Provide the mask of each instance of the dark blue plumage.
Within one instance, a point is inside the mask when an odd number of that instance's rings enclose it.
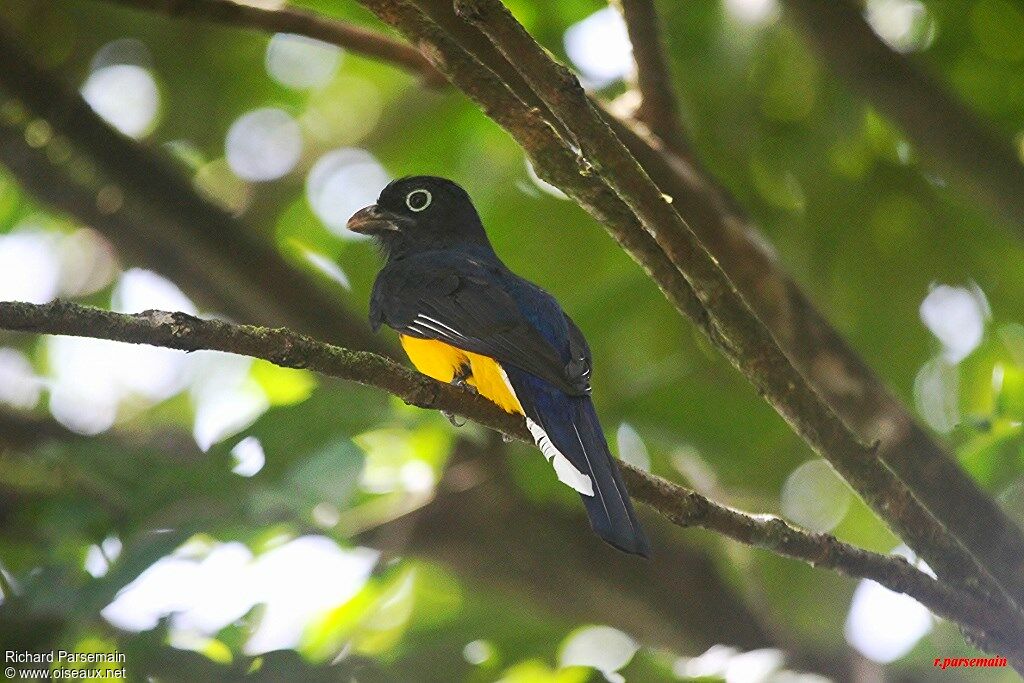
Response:
[[[637,519],[617,467],[614,462],[589,395],[570,396],[559,390],[548,381],[512,366],[506,366],[506,373],[527,415],[542,427],[554,446],[583,474],[590,477],[593,485],[594,496],[581,495],[593,528],[603,539],[621,550],[646,556],[650,553],[649,543]],[[504,287],[516,301],[523,315],[557,351],[566,364],[582,361],[589,376],[590,352],[582,336],[554,298],[544,290],[506,270],[504,279]]]
[[[495,254],[467,194],[451,181],[430,177],[414,177],[395,181],[382,192],[377,205],[359,211],[349,226],[377,237],[387,256],[387,263],[378,276],[371,301],[371,320],[375,327],[383,323],[408,336],[438,341],[497,361],[522,409],[540,449],[554,466],[559,478],[580,492],[594,530],[608,543],[626,552],[649,556],[649,542],[640,526],[590,399],[591,355],[583,335],[550,294],[511,272]]]

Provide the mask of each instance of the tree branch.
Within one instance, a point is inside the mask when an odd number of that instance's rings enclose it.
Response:
[[[716,259],[708,253],[679,214],[671,206],[672,198],[662,194],[609,128],[588,99],[571,71],[553,61],[497,0],[482,0],[457,4],[468,19],[479,27],[518,69],[554,113],[577,132],[586,162],[583,172],[597,172],[620,195],[688,281],[724,344],[726,355],[816,452],[827,458],[873,508],[909,541],[921,533],[901,514],[910,506],[917,506],[909,492],[877,458],[873,447],[863,445],[785,356],[762,323],[754,315],[721,270]],[[1020,551],[976,558],[999,581],[1011,602],[1015,594],[1024,595],[1024,537],[1018,536]],[[919,552],[930,552],[926,541]]]
[[[953,98],[948,91],[906,58],[896,53],[883,43],[863,18],[860,9],[847,0],[827,2],[816,0],[785,0],[791,18],[799,23],[809,41],[821,57],[861,95],[897,124],[925,158],[943,174],[947,175],[1013,227],[1019,235],[1024,236],[1024,168],[1009,141],[992,129],[971,109]]]
[[[669,135],[683,135],[681,129],[663,133],[649,125],[654,136],[609,115],[605,119],[661,189],[678,200],[678,208],[706,248],[721,261],[723,269],[803,374],[865,441],[879,441],[878,456],[899,475],[919,500],[977,556],[997,557],[1020,573],[1021,530],[913,417],[823,316],[762,245],[764,241],[728,194],[720,188],[690,159],[679,156]],[[986,164],[1010,157],[1013,174],[1024,180],[1024,169],[1009,146],[990,134],[977,120],[878,39],[856,11],[839,1],[825,7],[803,0],[791,0],[824,56],[866,76],[868,89],[877,77],[888,84],[894,105],[910,115],[946,113],[961,126],[976,129],[970,136],[944,124],[924,131],[922,122],[904,118],[908,132],[946,137],[984,158]],[[630,31],[638,66],[651,49],[637,50],[653,34],[645,28],[657,19],[648,15],[632,21],[645,27]],[[1001,154],[969,141],[980,135],[1005,148]],[[933,93],[916,98],[907,94],[907,81],[915,91],[927,85]],[[651,0],[620,0],[624,6],[649,4]],[[940,149],[939,157],[948,158],[944,146],[929,145],[928,149]],[[1013,199],[1019,200],[1023,193],[1014,190]],[[866,50],[875,56],[865,61]]]
[[[937,468],[960,485],[931,488],[962,493],[943,497],[956,508],[979,510],[971,519],[998,541],[1006,524],[988,523],[1006,519],[985,495],[956,466],[892,396],[763,249],[762,240],[746,220],[729,212],[736,207],[721,198],[723,193],[696,167],[661,149],[662,141],[609,116],[609,122],[662,188],[677,199],[677,208],[691,219],[700,236],[733,275],[744,294],[779,339],[788,341],[787,350],[818,389],[869,439],[879,438],[882,457],[899,462],[903,473],[921,474]],[[620,200],[596,179],[586,179],[573,195],[593,212],[653,278],[676,307],[713,333],[693,292]],[[496,120],[511,131],[550,127],[532,111],[518,117],[510,113],[525,107],[490,71],[484,70],[482,87],[477,87],[472,72],[485,69],[435,30],[423,44],[442,60],[455,79]],[[940,543],[942,532],[931,520],[918,516],[919,538],[932,541],[934,552],[924,551],[916,540],[908,539],[946,579],[972,579],[974,562],[956,544]],[[466,32],[467,25],[452,26],[450,5],[428,1],[433,15],[493,65],[496,55],[503,80],[526,88],[528,100],[546,110],[520,76],[481,35]],[[535,160],[545,157],[562,158],[557,167],[566,173],[547,171],[550,180],[563,187],[580,184],[573,159],[567,159],[554,135],[533,137],[533,148],[520,135],[520,141]],[[410,15],[378,2],[373,11],[386,14],[408,35],[422,40],[424,23],[396,18]],[[864,388],[862,392],[847,391],[848,383],[830,381],[837,373]],[[932,482],[932,477],[904,476],[910,482]],[[631,227],[616,231],[615,224]],[[915,517],[910,510],[904,515],[911,520]]]
[[[232,0],[105,0],[113,3],[174,18],[188,18],[261,31],[297,34],[316,39],[373,59],[392,64],[421,77],[426,85],[433,87],[445,85],[447,81],[416,48],[377,32],[341,21],[327,18],[315,13],[294,7],[267,8]]]
[[[662,27],[653,0],[614,0],[614,4],[618,5],[626,24],[636,68],[635,79],[640,101],[634,116],[668,146],[672,152],[684,159],[691,160],[692,156],[681,123],[680,109],[674,88],[664,42]]]
[[[679,149],[687,149],[680,128],[658,127],[659,136],[652,138],[630,128],[628,123],[608,117],[609,123],[663,190],[678,200],[678,212],[687,216],[702,242],[720,259],[733,281],[780,341],[805,376],[867,440],[879,439],[881,458],[893,467],[930,509],[940,509],[940,517],[962,538],[974,539],[975,544],[987,543],[989,552],[1018,547],[1012,537],[1020,533],[1005,515],[920,426],[820,314],[760,245],[748,222],[729,208],[734,208],[692,162],[678,158]],[[627,15],[640,72],[663,74],[650,80],[666,87],[658,90],[674,104],[666,75],[664,55],[656,39],[657,19],[649,0],[625,0],[633,19]],[[678,283],[665,287],[672,280],[673,265],[656,252],[661,249],[635,229],[631,249],[636,253],[647,252],[639,261],[675,303],[686,302],[691,317],[703,315],[690,293],[680,292]],[[309,15],[325,31],[341,32],[330,19]],[[287,22],[270,17],[273,11],[260,10],[264,28]],[[115,0],[126,4],[165,5],[172,0]],[[205,6],[211,0],[179,0],[191,7]],[[933,556],[932,563],[949,578],[953,576]],[[862,391],[850,391],[843,378],[851,380]],[[677,158],[658,148],[659,142],[670,148]],[[967,571],[967,566],[953,559],[949,563]],[[973,515],[959,514],[964,508],[978,511]],[[216,3],[236,5],[226,0],[212,0]]]
[[[668,143],[635,123],[605,113],[605,119],[659,188],[674,199],[672,206],[685,219],[799,371],[865,443],[878,443],[878,456],[899,475],[917,499],[977,555],[1000,558],[1004,564],[1013,567],[1024,543],[1021,530],[915,419],[821,313],[765,246],[765,239],[729,195],[695,161],[682,158],[672,150],[687,147],[685,142]],[[400,12],[386,10],[389,2],[369,2],[414,40],[426,41],[456,83],[525,146],[539,172],[586,206],[646,270],[679,310],[701,324],[714,341],[714,329],[700,322],[704,314],[689,288],[632,215],[616,195],[609,197],[599,177],[581,177],[574,153],[557,158],[549,149],[530,150],[537,130],[517,130],[497,116],[527,102],[549,122],[558,121],[517,70],[472,26],[456,19],[447,0],[415,0],[430,17],[457,41],[458,45]],[[949,540],[933,521],[918,519],[918,538],[943,543],[931,553],[912,538],[904,537],[943,577],[997,590],[983,571],[975,576],[975,563],[957,541]],[[502,83],[481,85],[473,82],[482,72],[498,74]],[[903,497],[895,491],[888,496],[896,501]],[[469,50],[481,64],[464,54]]]
[[[323,374],[383,389],[409,404],[456,413],[512,437],[533,443],[522,417],[507,413],[482,397],[436,381],[376,354],[333,346],[284,329],[269,329],[201,319],[182,313],[149,311],[131,316],[60,301],[44,305],[0,301],[0,329],[30,333],[70,335],[157,346],[185,351],[213,350],[260,358],[287,368],[309,368]],[[883,556],[851,546],[825,534],[810,534],[772,516],[752,516],[715,503],[700,494],[621,462],[630,493],[678,526],[699,526],[753,546],[840,572],[848,576],[873,580],[890,589],[912,596],[941,617],[954,620],[987,645],[1024,656],[1023,628],[1017,619],[1007,622],[1003,613],[974,597],[955,590],[921,572],[901,558]]]
[[[169,158],[122,135],[105,123],[74,90],[59,78],[37,67],[12,34],[0,23],[0,88],[13,96],[37,116],[46,120],[58,136],[66,136],[73,144],[71,158],[57,163],[47,157],[47,148],[35,149],[26,143],[23,128],[28,119],[13,123],[0,120],[0,159],[29,191],[44,201],[94,227],[143,266],[183,280],[190,296],[230,316],[294,327],[326,339],[391,353],[378,337],[372,335],[365,321],[356,319],[333,292],[328,292],[288,262],[253,228],[198,194],[192,183]],[[112,190],[122,201],[103,210],[97,198],[102,189]]]
[[[785,331],[798,333],[803,323],[806,323],[813,328],[817,321],[820,321],[821,326],[825,331],[830,332],[841,342],[840,338],[814,310],[806,300],[801,298],[800,292],[796,288],[778,268],[776,263],[756,247],[750,248],[757,240],[752,240],[745,234],[745,230],[749,229],[749,225],[744,224],[736,226],[736,220],[731,216],[724,214],[724,223],[731,229],[724,231],[724,238],[726,242],[736,242],[742,246],[746,246],[753,254],[756,258],[750,259],[741,258],[740,260],[746,262],[748,266],[746,269],[747,273],[761,270],[763,278],[766,271],[760,266],[765,264],[768,266],[768,274],[775,276],[776,281],[790,282],[790,287],[785,289],[781,292],[777,289],[770,287],[755,287],[753,290],[757,296],[751,297],[756,300],[759,297],[767,300],[767,305],[759,309],[759,313],[763,315],[763,311],[767,310],[772,312],[776,315],[765,317],[769,319],[787,321]],[[896,401],[891,401],[897,418],[905,417],[905,420],[896,420],[896,429],[890,431],[895,432],[895,437],[891,440],[887,439],[883,439],[883,447],[888,443],[904,445],[910,445],[920,448],[923,444],[915,443],[914,438],[908,441],[907,430],[903,428],[903,424],[907,424],[911,427],[919,432],[924,442],[924,446],[932,445],[935,451],[942,455],[941,451],[913,421],[902,407]],[[628,244],[630,239],[634,240],[633,248],[631,252],[634,257],[638,259],[648,272],[652,272],[652,264],[655,264],[654,272],[658,272],[658,266],[665,266],[665,260],[662,254],[659,262],[658,254],[652,251],[647,254],[643,254],[639,247],[644,246],[643,239],[647,235],[640,231],[638,235],[629,236],[629,234],[615,236],[621,241],[625,238],[624,245]],[[669,297],[679,307],[687,302],[687,294],[690,298],[689,301],[690,305],[694,303],[692,292],[686,292],[685,281],[681,286],[672,279],[663,277],[659,278],[656,279]],[[963,573],[970,575],[971,571],[967,567],[965,562],[958,562],[954,558],[958,556],[959,548],[949,548],[949,552],[945,558],[952,565],[961,564]],[[602,195],[599,189],[594,196],[604,200],[596,203],[604,208],[613,207],[618,200],[613,194],[610,198],[606,192]],[[880,410],[879,413],[886,413],[871,416],[874,423],[884,420],[892,424],[893,420],[893,416],[885,411]],[[873,391],[871,382],[867,382],[864,399],[861,403],[861,407],[871,404],[871,396]],[[936,561],[933,557],[930,561],[937,569],[941,574],[952,575],[952,573],[943,569],[941,561]],[[680,174],[674,173],[668,177],[675,177],[681,182],[688,178],[684,168],[684,172]],[[774,292],[780,292],[781,304],[779,299],[773,300],[770,295],[765,295],[768,289]],[[870,373],[865,367],[869,380],[874,380],[874,386],[880,387],[884,394],[884,389]],[[914,452],[912,449],[907,451],[905,460],[913,461]],[[801,305],[793,306],[791,301],[781,298],[787,294],[791,300],[795,300],[798,305],[801,301],[807,306]],[[702,205],[703,197],[699,193],[695,195],[697,207]],[[653,148],[650,146],[649,141],[644,141],[644,146],[649,154],[653,152]],[[856,376],[857,367],[852,367],[847,363],[846,371],[853,372]],[[839,360],[843,362],[842,350],[850,351],[841,343]],[[683,194],[669,191],[670,193],[678,199]],[[935,535],[930,533],[924,533],[922,537],[926,539]],[[666,184],[662,178],[657,178],[659,185],[663,186]],[[501,87],[506,91],[508,91],[500,81],[496,84]],[[596,215],[600,215],[593,207],[589,207]],[[859,361],[856,356],[849,352],[852,357],[855,361]],[[927,524],[923,524],[920,528],[924,529],[928,528]],[[902,452],[902,448],[894,448],[897,452]],[[761,263],[759,266],[757,256],[761,257]],[[723,222],[723,216],[719,216],[719,222]],[[797,318],[795,322],[788,319],[795,317]],[[473,64],[472,66],[479,68],[480,64]],[[773,331],[777,331],[778,327],[773,326]],[[671,263],[668,263],[668,269],[672,268]],[[667,272],[661,272],[662,276],[667,275]],[[593,183],[589,189],[594,190]],[[911,541],[911,545],[917,545],[915,542]],[[636,146],[630,144],[631,149]],[[628,143],[629,139],[623,136]],[[697,178],[698,185],[701,179]],[[830,351],[835,352],[835,349],[829,349]],[[908,518],[913,516],[907,513]],[[972,509],[962,507],[959,509]],[[709,223],[714,225],[714,220]],[[645,167],[649,167],[645,161]],[[600,187],[600,181],[596,184]],[[728,249],[725,255],[729,255]],[[820,382],[817,386],[823,386]],[[969,517],[966,514],[961,517]],[[928,555],[925,551],[922,555]],[[541,119],[542,128],[544,123]],[[442,55],[435,55],[436,58]],[[431,47],[428,42],[427,47]],[[462,87],[462,82],[458,84]],[[679,280],[678,276],[674,280]],[[523,103],[518,102],[519,106]],[[693,176],[692,172],[688,175]],[[701,312],[696,311],[697,315]],[[488,74],[492,75],[488,70]],[[571,171],[575,170],[570,168]]]
[[[975,554],[995,557],[1020,546],[1020,529],[995,502],[930,435],[808,298],[797,283],[783,270],[774,253],[765,248],[765,240],[729,196],[698,169],[660,146],[660,141],[608,114],[605,119],[663,191],[676,198],[675,204],[710,251],[798,369],[864,441],[878,442],[878,456],[905,482],[910,490],[957,538],[967,539]],[[943,576],[943,566],[931,565]]]
[[[668,130],[661,131],[662,137],[653,136],[609,115],[605,118],[661,189],[676,199],[675,208],[688,219],[701,241],[721,263],[733,282],[781,344],[800,371],[865,441],[879,441],[879,456],[897,472],[910,487],[961,538],[969,538],[996,551],[1019,547],[1019,530],[916,421],[820,313],[762,245],[763,239],[727,195],[693,161],[680,158],[678,151],[688,147],[683,139],[676,140]],[[654,279],[677,308],[696,320],[705,315],[691,291],[639,224],[617,233],[610,225],[636,223],[628,208],[597,181],[576,192],[592,194],[588,208],[609,226],[615,236]],[[518,87],[518,95],[547,111],[516,70],[477,32],[482,40],[452,23],[451,5],[431,0],[420,0],[420,5],[429,5],[432,17],[458,33],[460,41],[472,47],[478,57],[499,70],[504,81]],[[468,86],[472,79],[454,77],[496,120],[509,129],[510,117],[498,118],[509,103],[523,107],[501,82],[487,84],[475,92]],[[969,567],[975,565],[959,548],[948,544],[934,552],[928,561],[947,579],[977,581]],[[642,21],[633,19],[634,43],[645,56],[661,49],[645,31],[635,29]],[[447,50],[448,70],[482,69],[480,64],[452,59]],[[571,185],[577,177],[571,161],[561,166],[570,172],[553,179],[559,186]],[[558,155],[558,150],[526,147],[531,156]],[[941,531],[923,524],[920,537],[936,539]],[[649,5],[649,0],[626,0],[634,6]],[[316,16],[317,23],[329,24],[332,20]],[[960,514],[965,508],[976,511],[971,515]],[[518,120],[528,127],[530,116]],[[657,58],[641,57],[648,64]],[[648,12],[648,23],[657,21]],[[388,3],[376,3],[377,11]],[[543,120],[533,122],[546,128]],[[608,209],[616,206],[618,215]]]
[[[732,350],[708,319],[705,309],[686,281],[620,198],[606,186],[593,170],[580,171],[578,154],[570,148],[543,116],[546,106],[527,106],[507,84],[518,83],[518,88],[526,88],[531,102],[538,99],[520,74],[501,56],[481,33],[455,17],[450,5],[442,0],[419,0],[419,4],[430,6],[430,19],[414,8],[393,0],[361,0],[382,19],[395,26],[422,50],[493,119],[507,130],[524,148],[542,177],[563,189],[597,218],[654,280],[679,311],[695,322],[728,357]],[[892,503],[888,508],[889,515],[902,521],[897,527],[902,538],[945,579],[974,586],[981,584],[986,592],[998,592],[999,588],[965,551],[918,503],[902,484],[882,474],[883,496]],[[501,77],[464,50],[462,45],[471,45],[473,53],[487,59]],[[435,19],[458,36],[459,44],[430,20]]]

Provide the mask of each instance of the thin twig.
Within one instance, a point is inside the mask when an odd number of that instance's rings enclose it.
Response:
[[[270,329],[203,319],[179,312],[149,311],[136,314],[123,314],[61,301],[43,305],[15,302],[0,302],[0,329],[39,334],[58,334],[157,346],[185,351],[212,350],[260,358],[286,368],[308,368],[327,375],[386,390],[411,405],[456,413],[514,438],[533,443],[522,417],[507,413],[482,397],[436,381],[376,354],[333,346],[284,329]],[[911,565],[902,558],[879,555],[854,547],[826,534],[813,534],[792,526],[780,518],[746,514],[718,504],[686,488],[623,463],[622,468],[631,493],[678,526],[699,526],[747,544],[838,571],[850,577],[873,580],[892,590],[910,595],[940,616],[957,622],[987,642],[997,641],[1006,648],[1022,649],[1021,631],[1008,624],[988,604],[944,585]]]
[[[1024,168],[1008,137],[1001,135],[968,107],[954,98],[947,90],[905,57],[891,50],[873,31],[865,20],[859,7],[848,1],[785,0],[789,16],[799,22],[812,45],[823,59],[859,93],[899,126],[925,160],[968,192],[969,197],[979,201],[1016,231],[1017,235],[1024,236]]]
[[[679,103],[674,88],[660,20],[653,0],[613,0],[619,6],[626,24],[636,68],[635,78],[640,100],[634,116],[644,124],[677,155],[688,160],[692,159],[686,136],[682,128]]]
[[[338,46],[357,54],[395,65],[421,77],[426,85],[436,88],[447,83],[446,79],[413,47],[372,30],[294,7],[267,8],[232,0],[106,0],[114,3],[175,18],[190,18],[261,31],[287,33],[305,36]]]

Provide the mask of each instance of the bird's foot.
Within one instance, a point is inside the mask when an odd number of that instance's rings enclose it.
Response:
[[[451,384],[471,394],[478,394],[478,389],[467,382],[471,376],[471,370],[469,366],[464,366],[453,377]],[[466,424],[466,420],[448,411],[442,411],[451,424],[457,427],[461,427]]]
[[[468,366],[461,369],[452,379],[451,384],[463,390],[475,395],[479,393],[477,388],[469,383],[472,373]]]

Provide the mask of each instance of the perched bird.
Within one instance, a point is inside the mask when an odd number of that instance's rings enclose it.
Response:
[[[610,544],[626,552],[649,556],[649,543],[637,519],[617,467],[611,455],[590,398],[591,353],[582,333],[549,293],[511,272],[494,252],[478,214],[465,190],[454,182],[439,177],[419,176],[395,180],[382,191],[376,204],[356,212],[347,223],[350,230],[375,237],[387,259],[373,286],[369,319],[375,331],[384,323],[398,332],[403,347],[417,370],[439,381],[455,383],[481,394],[508,412],[522,414],[540,450],[552,464],[559,479],[580,493],[595,532]]]

